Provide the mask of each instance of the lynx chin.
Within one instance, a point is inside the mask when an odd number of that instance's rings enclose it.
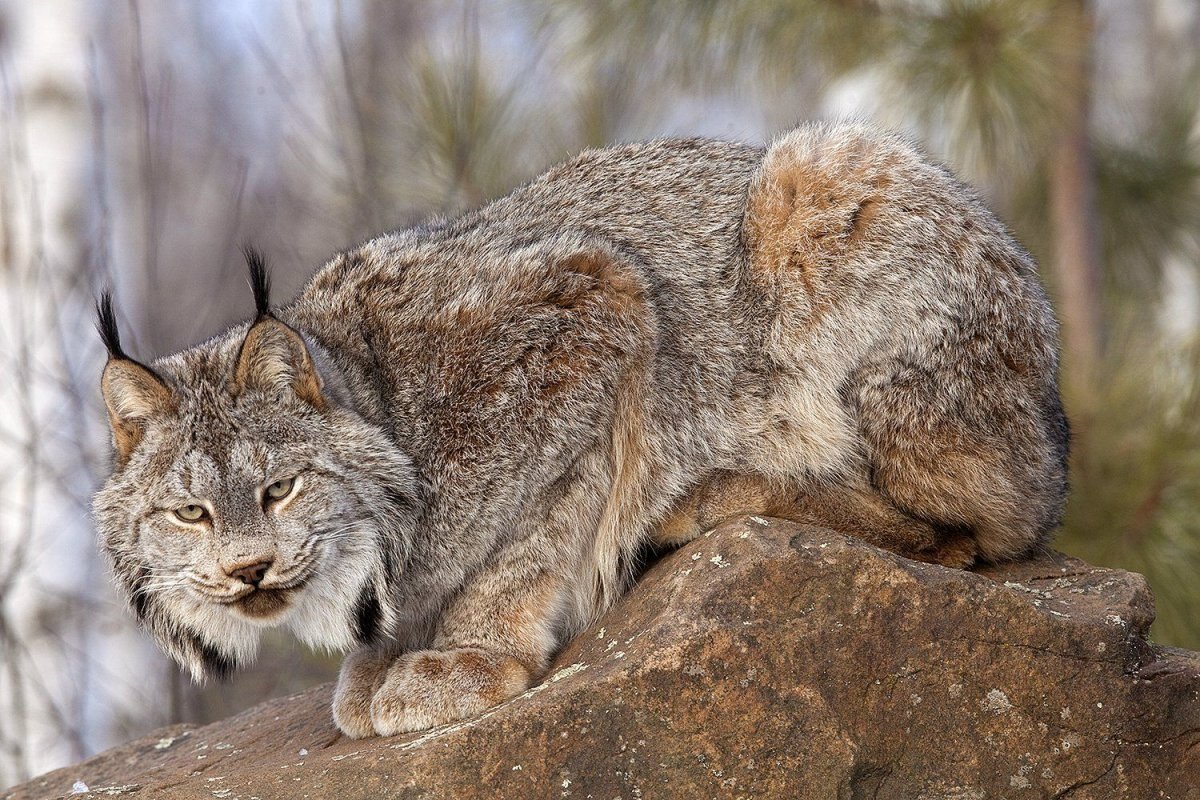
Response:
[[[115,447],[113,472],[93,502],[104,550],[132,610],[163,648],[198,680],[253,659],[261,630],[281,625],[312,646],[347,650],[332,708],[338,727],[349,736],[389,735],[464,719],[536,683],[558,647],[621,596],[643,547],[683,544],[728,516],[753,512],[833,528],[912,558],[955,567],[1014,558],[1042,545],[1059,522],[1066,490],[1068,428],[1057,390],[1057,325],[1031,259],[969,189],[901,138],[857,126],[803,126],[763,148],[721,141],[673,139],[587,151],[477,211],[382,236],[332,258],[290,305],[271,306],[263,259],[248,252],[257,317],[192,348],[144,365],[123,352],[109,296],[100,301],[100,328],[110,355],[101,380]]]

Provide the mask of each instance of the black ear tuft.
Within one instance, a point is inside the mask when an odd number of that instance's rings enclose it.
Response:
[[[121,346],[120,336],[113,308],[113,300],[111,291],[105,290],[102,294],[96,306],[98,320],[97,329],[111,358],[124,359],[128,358]]]
[[[270,277],[263,254],[248,245],[243,251],[249,270],[250,282],[254,297],[257,317],[271,316],[269,301],[270,287]]]

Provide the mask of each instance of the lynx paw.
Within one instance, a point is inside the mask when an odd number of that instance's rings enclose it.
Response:
[[[935,544],[912,551],[897,550],[900,554],[918,561],[959,569],[970,569],[979,563],[980,555],[977,542],[973,535],[965,532],[945,535]]]
[[[961,535],[949,539],[941,543],[932,554],[932,561],[941,565],[961,569],[970,569],[978,563],[980,555],[977,542],[972,535]]]
[[[377,735],[371,719],[371,706],[373,697],[386,678],[389,665],[393,662],[394,657],[378,651],[363,648],[350,654],[343,661],[333,699],[333,717],[338,728],[346,735],[352,738],[364,738]]]
[[[511,656],[478,649],[458,649],[445,651],[426,650],[403,654],[393,662],[370,704],[370,718],[374,731],[384,736],[419,730],[473,716],[494,705],[525,690],[533,679],[527,667]]]

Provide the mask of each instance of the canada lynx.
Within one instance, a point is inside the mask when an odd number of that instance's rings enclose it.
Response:
[[[258,317],[189,350],[143,365],[123,354],[108,297],[101,303],[101,326],[110,354],[101,382],[116,445],[114,471],[94,502],[106,553],[137,617],[197,680],[253,658],[261,629],[282,624],[311,645],[348,650],[332,709],[340,730],[355,737],[415,730],[465,717],[523,691],[540,677],[557,646],[620,597],[641,546],[684,542],[729,515],[753,511],[828,526],[911,557],[955,566],[1018,557],[1041,544],[1060,519],[1066,488],[1067,426],[1057,392],[1057,323],[1030,258],[970,191],[900,138],[857,127],[810,125],[763,149],[715,140],[666,140],[585,152],[509,195],[462,217],[388,234],[332,258],[291,305],[270,308],[264,265],[250,255]]]

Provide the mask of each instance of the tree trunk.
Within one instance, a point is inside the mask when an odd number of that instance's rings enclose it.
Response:
[[[1055,274],[1058,291],[1066,374],[1070,386],[1086,386],[1094,376],[1103,343],[1103,318],[1101,292],[1101,257],[1097,223],[1094,170],[1089,132],[1090,88],[1090,43],[1093,20],[1085,0],[1063,0],[1076,12],[1087,43],[1069,66],[1075,73],[1064,77],[1074,88],[1072,105],[1066,112],[1052,156],[1048,179]]]

